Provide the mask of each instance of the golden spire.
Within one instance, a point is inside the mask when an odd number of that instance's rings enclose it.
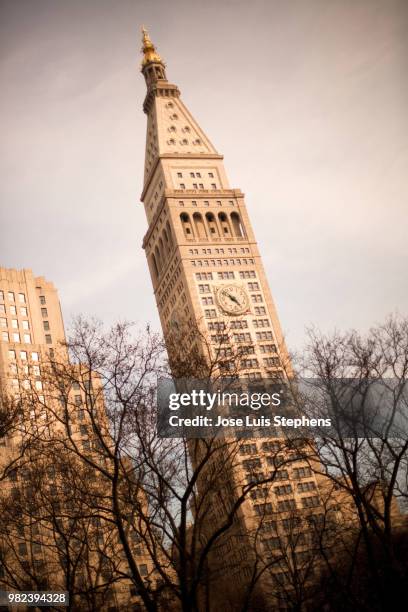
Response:
[[[142,62],[142,68],[149,63],[155,62],[156,63],[161,63],[163,64],[162,60],[150,38],[148,33],[146,29],[142,25],[142,35],[143,35],[142,39],[143,45],[141,50],[144,55]]]

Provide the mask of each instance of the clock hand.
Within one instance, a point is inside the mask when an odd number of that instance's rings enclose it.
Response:
[[[229,293],[227,293],[227,296],[234,302],[240,306],[241,305],[239,301],[238,301],[236,297]]]

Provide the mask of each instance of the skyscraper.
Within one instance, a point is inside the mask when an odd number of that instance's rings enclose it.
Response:
[[[88,496],[98,498],[103,488],[103,498],[107,500],[107,486],[101,485],[101,474],[81,472],[90,461],[107,469],[104,452],[112,443],[100,376],[95,370],[75,359],[71,362],[64,344],[66,340],[58,293],[54,285],[42,277],[34,277],[31,271],[0,268],[0,504],[2,519],[0,527],[0,590],[50,590],[68,592],[73,606],[82,606],[91,593],[90,609],[117,610],[116,603],[127,609],[139,609],[138,594],[131,581],[124,578],[127,569],[119,539],[114,533],[106,513],[88,508],[84,514],[79,504]],[[130,545],[142,576],[146,576],[153,565],[137,535],[128,529]],[[73,475],[87,474],[88,482],[79,475],[80,486],[74,488]],[[111,560],[122,574],[122,578],[113,577]],[[145,499],[141,493],[138,498],[143,505]],[[126,501],[122,507],[128,509]]]
[[[144,30],[142,71],[146,81],[147,92],[143,107],[147,117],[147,132],[143,192],[141,198],[144,204],[149,227],[143,242],[149,266],[157,304],[165,337],[169,333],[172,323],[181,319],[188,323],[206,321],[203,328],[216,344],[217,333],[223,326],[222,318],[230,317],[235,343],[254,346],[254,350],[243,364],[243,370],[248,377],[256,379],[279,368],[279,352],[286,360],[286,351],[277,314],[246,208],[243,192],[229,186],[222,158],[181,100],[178,87],[167,80],[164,63],[158,54],[146,31]]]
[[[253,381],[277,377],[282,373],[282,365],[291,368],[275,307],[241,190],[230,187],[223,163],[223,159],[182,101],[178,87],[167,80],[165,65],[147,32],[143,29],[142,70],[147,88],[143,109],[147,116],[147,129],[143,192],[141,197],[146,213],[148,229],[143,241],[163,330],[168,345],[174,351],[174,328],[191,329],[197,325],[203,338],[216,354],[232,352],[239,347],[241,354],[239,369],[241,376]],[[232,480],[242,484],[260,481],[273,474],[275,486],[252,491],[250,498],[243,506],[242,518],[246,533],[263,528],[256,547],[260,555],[266,556],[284,542],[289,542],[293,526],[297,529],[292,558],[281,564],[273,562],[274,576],[282,579],[295,567],[310,562],[307,539],[297,532],[306,517],[320,512],[319,482],[305,457],[292,448],[281,454],[283,444],[279,440],[253,439],[240,447],[241,460]],[[245,538],[236,538],[237,546],[248,546]],[[245,551],[240,550],[236,557],[245,560]],[[250,577],[250,571],[241,561],[241,567]],[[221,589],[227,589],[229,584],[225,581]],[[287,463],[279,469],[280,460]]]
[[[46,351],[53,350],[65,339],[65,333],[57,291],[53,284],[42,277],[34,277],[31,270],[18,270],[0,268],[0,319],[1,329],[0,358],[0,386],[12,392],[17,391],[24,373],[35,377],[35,384],[38,391],[42,386],[40,372],[41,355],[46,355]]]

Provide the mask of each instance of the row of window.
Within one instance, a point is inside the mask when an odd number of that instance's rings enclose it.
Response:
[[[243,254],[251,252],[249,251],[251,250],[247,247],[243,247],[239,249],[234,247],[235,248],[228,248],[227,250],[229,254],[233,254],[237,255],[238,251]],[[215,254],[220,254],[224,255],[226,249],[222,248],[215,248],[214,251]],[[204,248],[200,250],[203,252],[201,253],[211,255],[213,250],[212,248]],[[198,255],[199,253],[199,249],[195,248],[193,249],[189,249],[189,253],[192,255]]]
[[[39,376],[42,374],[41,373],[39,365],[30,365],[30,367],[26,364],[24,364],[20,366],[20,372],[23,374],[27,375],[31,373],[34,376]],[[17,363],[13,362],[9,364],[9,369],[12,374],[17,374],[18,372]]]
[[[9,327],[8,326],[8,322],[6,318],[2,317],[0,317],[0,327],[5,328]],[[11,319],[11,328],[14,329],[19,329],[19,326],[18,319]],[[21,324],[22,329],[26,330],[30,330],[29,321],[27,320],[23,320]]]
[[[192,186],[193,189],[200,190],[204,190],[204,184],[202,183],[193,183]],[[186,187],[185,183],[179,183],[179,189],[184,190],[186,189]],[[211,183],[211,189],[213,190],[217,190],[217,184],[215,183]]]
[[[21,306],[19,310],[20,310],[20,312],[21,316],[26,317],[28,316],[28,312],[27,307],[23,306]],[[9,311],[11,315],[17,315],[17,309],[15,305],[10,305],[9,307]],[[6,314],[6,308],[5,304],[0,304],[0,314]]]
[[[18,343],[22,342],[27,343],[31,343],[31,334],[27,333],[25,333],[21,336],[19,332],[14,332],[10,333],[6,331],[2,331],[2,340],[5,342],[10,342]],[[20,339],[23,338],[22,340]]]
[[[14,302],[16,301],[15,297],[15,293],[12,291],[8,291],[7,293],[7,297],[9,302]],[[24,293],[18,293],[18,300],[21,304],[26,302],[26,298]],[[0,301],[4,301],[4,291],[0,289]]]
[[[248,328],[247,321],[230,321],[230,329],[241,329]],[[205,318],[215,318],[219,315],[215,309],[204,309]],[[257,316],[265,315],[266,311],[265,307],[254,307],[254,314]],[[206,297],[201,299],[204,306],[213,305],[213,297]],[[256,327],[263,327],[263,325],[256,325]]]
[[[200,145],[201,143],[201,139],[197,138],[192,141],[193,146],[194,145]],[[173,137],[166,142],[170,145],[176,145],[176,141]],[[182,145],[187,145],[189,144],[188,140],[184,138],[178,142]]]
[[[228,327],[232,329],[244,329],[248,328],[248,320],[232,320],[228,324],[223,321],[209,322],[208,325],[208,329],[211,331],[225,331]],[[252,322],[253,327],[258,328],[266,327],[270,327],[269,319],[253,319]],[[209,313],[208,318],[212,318],[216,316],[215,313],[215,308],[204,312]]]
[[[10,333],[7,331],[2,331],[1,337],[3,342],[7,342],[20,343],[22,342],[27,344],[31,344],[32,342],[31,334],[29,333],[20,334],[19,332],[14,332]],[[51,334],[45,334],[45,338],[46,344],[52,344],[52,338]],[[44,323],[44,329],[49,331],[49,325],[48,321]]]
[[[245,332],[237,334],[233,334],[232,338],[235,343],[248,343],[252,341],[252,338],[250,332]],[[257,341],[273,340],[273,336],[271,331],[267,331],[265,332],[256,332],[255,336]],[[222,343],[226,343],[230,341],[230,337],[226,334],[220,334],[216,335],[212,335],[211,338],[213,342],[221,344]],[[262,345],[260,348],[261,352],[276,352],[276,345],[273,344],[264,346],[269,348],[262,349]],[[216,326],[208,329],[211,329],[219,331],[221,329]]]
[[[10,360],[15,361],[17,356],[16,351],[12,349],[11,348],[8,352],[8,356]],[[19,353],[19,357],[22,361],[26,361],[28,359],[28,355],[27,351],[20,351]],[[30,355],[32,361],[37,362],[39,361],[39,353],[37,352],[31,352]]]
[[[190,178],[201,178],[201,173],[199,172],[190,172]],[[177,177],[179,178],[183,178],[183,173],[181,172],[177,172]],[[214,176],[213,172],[208,172],[208,177],[210,178],[214,178]]]
[[[30,389],[32,384],[33,384],[30,380],[26,379],[21,382],[21,386],[25,389]],[[34,384],[35,389],[40,391],[43,389],[43,385],[41,381],[42,380],[36,380],[35,379]],[[12,386],[15,388],[20,387],[20,383],[18,379],[12,377],[11,382]]]
[[[226,201],[222,200],[216,200],[215,203],[218,206],[226,206],[228,203],[228,206],[234,207],[235,205],[234,201],[230,200]],[[209,207],[211,202],[207,200],[203,200],[202,203],[204,207]],[[185,200],[179,200],[177,204],[181,207],[185,207]],[[191,200],[191,206],[196,207],[198,206],[197,200]],[[215,200],[211,200],[212,203]],[[188,201],[186,205],[189,205]]]
[[[213,272],[201,272],[196,274],[196,280],[201,281],[213,280]],[[242,279],[256,278],[256,272],[252,270],[248,271],[239,271],[239,278]],[[218,279],[231,279],[229,280],[235,279],[235,274],[232,270],[227,272],[217,272]]]
[[[194,267],[204,267],[225,266],[232,265],[230,266],[250,265],[254,265],[254,258],[238,258],[240,259],[220,260],[222,259],[200,260],[190,260],[191,265]]]

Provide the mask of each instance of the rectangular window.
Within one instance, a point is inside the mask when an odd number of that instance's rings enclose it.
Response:
[[[50,328],[49,321],[43,321],[43,326],[45,331],[48,331]]]
[[[16,319],[12,319],[11,321],[11,325],[13,329],[18,329],[18,320]]]
[[[39,356],[38,352],[33,352],[32,351],[31,356],[32,361],[39,361]]]
[[[46,303],[46,300],[44,295],[40,295],[39,297],[40,301],[40,304],[43,305]]]
[[[255,358],[251,359],[245,359],[241,361],[241,367],[245,369],[250,369],[257,368],[258,366],[258,360]]]
[[[282,500],[278,501],[278,511],[288,511],[296,509],[296,503],[294,499],[284,499],[286,500]]]
[[[25,295],[24,293],[19,293],[18,295],[20,304],[21,303],[25,303],[26,299],[25,300]]]
[[[234,272],[230,271],[226,272],[218,272],[218,278],[223,280],[234,279]]]
[[[194,172],[190,172],[190,176],[191,178],[195,178],[195,173]]]
[[[267,344],[265,345],[260,345],[259,348],[261,353],[276,353],[276,345],[274,344]]]
[[[24,330],[28,330],[30,329],[29,326],[29,321],[27,320],[23,320],[22,323],[22,327]]]
[[[279,358],[275,357],[268,357],[263,359],[264,365],[267,367],[278,367],[280,366],[280,362]]]
[[[181,172],[177,172],[177,176],[178,178],[182,178],[182,176],[183,176]]]
[[[309,477],[312,475],[312,471],[310,467],[301,467],[299,468],[294,468],[293,471],[293,477],[296,479],[304,478],[305,477]]]
[[[287,480],[289,477],[288,471],[286,470],[279,470],[275,472],[275,479],[278,480]]]
[[[43,307],[45,308],[41,308],[41,313],[43,317],[47,317],[48,315],[48,313],[47,308]]]
[[[258,468],[262,467],[261,459],[259,458],[255,458],[251,459],[243,460],[242,464],[245,470],[249,471]]]
[[[259,340],[273,340],[273,336],[271,331],[267,331],[263,332],[257,332],[256,335],[256,339]]]
[[[203,297],[202,300],[203,305],[207,306],[208,305],[213,305],[214,302],[212,297]]]
[[[50,334],[46,334],[45,337],[46,343],[48,344],[52,344],[52,338]]]
[[[266,514],[272,514],[273,512],[272,504],[270,503],[266,503],[262,504],[254,505],[255,511],[258,515],[262,516]]]
[[[31,343],[31,335],[27,333],[25,333],[24,336],[24,342],[27,343]]]
[[[304,508],[308,508],[315,507],[320,505],[320,501],[318,497],[319,496],[310,496],[312,497],[307,497],[301,498],[302,507]]]
[[[258,282],[250,282],[249,281],[248,286],[249,291],[259,291],[259,286]]]
[[[16,307],[15,305],[11,305],[10,308],[10,313],[11,315],[15,315],[17,314]]]
[[[16,343],[20,342],[20,334],[16,332],[13,332],[12,336],[13,338],[13,342],[18,342]]]
[[[3,331],[2,334],[2,340],[5,342],[9,342],[9,336],[8,332]]]
[[[232,320],[230,324],[231,329],[244,329],[248,328],[248,324],[246,320]]]
[[[16,358],[16,352],[13,350],[9,350],[8,352],[8,356],[10,360],[15,360]]]
[[[147,576],[148,572],[148,569],[146,564],[141,564],[137,567],[139,567],[139,572],[141,576]]]
[[[261,306],[263,307],[255,307],[254,310],[255,315],[260,316],[264,315],[266,314],[266,310],[265,307]],[[261,297],[260,295],[259,297]]]
[[[8,299],[10,302],[14,302],[15,301],[15,297],[14,292],[9,291],[8,294]]]
[[[246,444],[242,444],[240,447],[240,454],[256,454],[257,452],[257,445],[254,443],[250,443]]]
[[[252,271],[243,271],[238,274],[240,274],[240,278],[243,279],[256,278],[256,274],[255,271],[251,270]]]
[[[4,301],[4,293],[1,289],[0,291],[0,300],[3,301]]]
[[[7,328],[7,319],[5,318],[0,318],[0,326],[3,328]]]
[[[251,337],[250,333],[240,333],[238,334],[233,334],[233,338],[234,342],[240,343],[247,342],[251,342]]]
[[[20,359],[24,361],[27,360],[27,352],[25,351],[20,351]]]
[[[285,485],[283,485],[275,487],[274,486],[274,491],[276,495],[282,495],[291,494],[292,492],[292,486],[289,484]]]
[[[298,484],[297,488],[298,492],[306,492],[311,491],[316,489],[316,485],[315,482],[311,481],[306,481],[308,482],[304,482],[298,483]]]
[[[215,309],[205,309],[205,317],[208,318],[215,318],[217,316],[216,311]]]
[[[263,442],[262,447],[262,449],[266,452],[277,452],[281,450],[282,444],[281,442],[273,440],[274,441],[269,441]]]
[[[225,331],[226,327],[226,324],[223,322],[218,322],[212,322],[208,323],[208,329],[211,331]]]
[[[211,184],[211,188],[214,190],[216,190],[217,187],[216,184]]]
[[[179,188],[183,190],[185,189],[185,185],[184,183],[180,183]]]
[[[1,314],[5,314],[6,313],[6,309],[4,304],[0,304],[0,312]]]

